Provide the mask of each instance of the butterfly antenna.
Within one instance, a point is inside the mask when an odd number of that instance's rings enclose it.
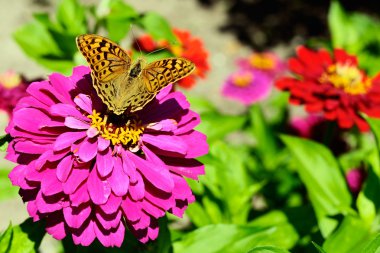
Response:
[[[136,36],[134,32],[133,25],[134,24],[130,24],[130,30],[132,34],[132,36],[133,42],[134,40],[139,50],[140,56],[142,56],[142,51]]]
[[[145,55],[148,55],[158,52],[162,50],[168,49],[169,47],[170,46],[166,46],[159,48],[148,53]]]

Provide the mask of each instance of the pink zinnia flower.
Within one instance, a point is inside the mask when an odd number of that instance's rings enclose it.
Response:
[[[75,67],[70,78],[54,73],[46,81],[32,83],[27,90],[28,96],[20,100],[14,111],[14,115],[7,129],[13,138],[7,150],[7,159],[20,164],[13,169],[9,176],[13,184],[20,187],[20,194],[27,203],[28,212],[34,220],[46,220],[46,231],[58,240],[68,235],[72,237],[75,244],[90,245],[96,237],[104,246],[120,246],[123,242],[126,226],[143,243],[158,236],[157,219],[165,215],[167,211],[181,217],[188,204],[194,201],[194,196],[184,177],[195,179],[204,172],[204,166],[194,159],[208,152],[207,137],[193,128],[200,122],[199,115],[189,109],[189,104],[181,92],[171,92],[170,86],[162,90],[152,102],[139,112],[119,117],[107,113],[107,109],[98,97],[91,85],[90,69],[86,67]]]
[[[13,71],[8,71],[0,75],[0,110],[5,111],[11,118],[13,109],[17,103],[19,99],[26,95],[26,89],[27,87],[26,82],[24,82],[20,75],[19,75]]]
[[[256,52],[258,53],[253,53],[249,56],[247,58],[243,58],[239,59],[237,63],[241,68],[245,69],[249,69],[262,71],[268,74],[273,80],[277,77],[285,72],[287,68],[286,63],[282,60],[275,53],[271,52],[260,52],[262,53]]]
[[[272,89],[272,81],[270,77],[266,74],[262,72],[254,70],[239,70],[228,77],[222,89],[222,92],[224,96],[237,100],[245,105],[250,105],[259,101],[263,100],[269,96]]]

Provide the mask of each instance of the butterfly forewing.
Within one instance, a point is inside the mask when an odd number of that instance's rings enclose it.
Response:
[[[101,82],[106,82],[113,79],[119,73],[125,72],[129,70],[131,64],[131,60],[127,53],[115,43],[106,38],[96,35],[81,35],[77,37],[77,45],[79,49],[86,59],[90,66],[93,72],[95,77]]]

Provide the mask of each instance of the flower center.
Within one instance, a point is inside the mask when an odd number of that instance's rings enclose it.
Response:
[[[233,75],[232,81],[235,86],[241,87],[245,87],[249,86],[252,82],[254,78],[253,74],[248,72],[243,74],[238,74],[234,76]]]
[[[92,114],[87,116],[92,120],[91,126],[97,129],[102,137],[107,140],[110,140],[114,146],[120,144],[130,147],[136,146],[140,138],[140,136],[143,132],[144,128],[141,123],[141,119],[140,121],[135,115],[134,118],[129,118],[126,123],[123,123],[123,125],[117,125],[111,122],[110,121],[108,115],[106,115],[102,118],[99,113],[94,110]]]
[[[14,87],[18,86],[21,82],[22,81],[20,75],[17,74],[12,71],[9,71],[0,75],[0,84],[4,87],[8,89],[14,88]]]
[[[341,64],[337,63],[329,66],[326,72],[321,75],[320,81],[321,83],[329,82],[337,88],[344,90],[347,93],[354,95],[365,94],[372,85],[371,79],[366,77],[356,66],[352,66],[347,64]]]
[[[275,64],[274,60],[269,55],[263,54],[254,54],[249,58],[249,62],[252,67],[259,69],[266,70],[270,70],[274,68]]]

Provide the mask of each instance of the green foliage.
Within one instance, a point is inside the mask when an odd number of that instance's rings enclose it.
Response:
[[[251,207],[250,202],[252,195],[260,190],[265,182],[255,182],[251,177],[247,168],[247,163],[249,160],[249,154],[246,149],[237,147],[231,147],[220,141],[216,141],[211,145],[209,154],[200,160],[205,164],[207,177],[202,177],[200,181],[203,187],[195,193],[203,195],[198,202],[188,207],[187,214],[197,227],[203,226],[209,224],[224,223],[245,224],[247,221],[248,214]],[[189,181],[192,187],[196,182]]]
[[[249,251],[248,253],[289,253],[289,251],[277,247],[269,246],[258,246],[260,247],[256,247]]]
[[[25,253],[31,253],[38,252],[38,248],[45,233],[44,229],[44,225],[40,223],[34,223],[30,218],[20,225],[16,226],[9,225],[9,227],[1,234],[0,239],[0,252]]]
[[[11,140],[11,138],[9,134],[5,135],[0,137],[0,151],[5,151],[7,148],[8,144]]]
[[[338,224],[337,220],[331,217],[338,214],[345,214],[352,212],[350,208],[351,202],[351,197],[346,185],[343,175],[342,175],[337,162],[330,151],[322,145],[312,141],[284,135],[281,138],[297,161],[297,170],[308,191],[309,198],[314,208],[318,220],[318,224],[324,237],[327,237],[335,228]]]
[[[164,17],[155,12],[151,12],[140,14],[130,5],[121,0],[102,0],[98,6],[88,5],[83,5],[77,0],[61,0],[58,5],[54,18],[50,17],[47,13],[43,13],[35,14],[32,21],[24,25],[14,32],[14,39],[24,52],[27,55],[39,64],[50,70],[60,72],[64,74],[70,74],[74,66],[84,63],[83,57],[81,57],[76,46],[75,39],[77,35],[88,33],[97,33],[102,29],[106,31],[108,37],[112,40],[118,43],[127,36],[133,24],[136,24],[155,39],[160,39],[165,40],[171,43],[178,44],[177,38],[173,33],[171,27]],[[172,55],[164,50],[168,56]]]
[[[267,214],[276,219],[267,220],[266,217],[261,217],[255,222],[254,220],[250,225],[221,224],[205,226],[185,235],[178,241],[174,242],[174,253],[190,253],[194,252],[211,253],[235,253],[246,252],[258,246],[274,246],[289,249],[294,245],[298,238],[297,234],[293,227],[289,224],[284,215],[280,212]],[[264,219],[268,222],[261,222],[260,219]]]

